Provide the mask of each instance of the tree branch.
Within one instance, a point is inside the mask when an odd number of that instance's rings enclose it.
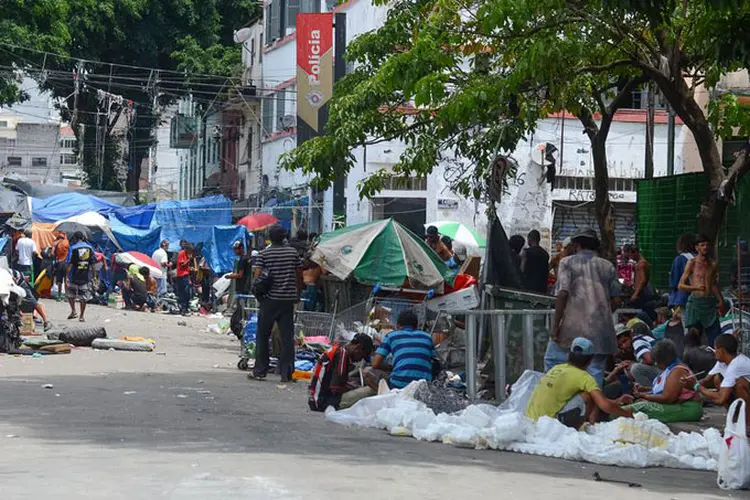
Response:
[[[605,72],[620,66],[624,66],[631,65],[632,61],[629,59],[622,59],[610,63],[605,65],[595,66],[586,66],[579,69],[576,73],[598,73]]]

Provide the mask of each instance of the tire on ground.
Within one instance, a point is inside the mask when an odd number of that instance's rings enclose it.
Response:
[[[95,327],[93,328],[85,328],[73,329],[61,332],[60,331],[59,340],[80,347],[86,346],[86,347],[90,346],[95,339],[106,338],[107,336],[105,328],[101,327]]]

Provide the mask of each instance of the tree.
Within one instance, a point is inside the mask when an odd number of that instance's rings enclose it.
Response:
[[[588,14],[591,25],[607,34],[606,39],[619,53],[619,64],[637,68],[654,81],[663,95],[694,136],[703,169],[709,180],[710,188],[698,214],[698,231],[716,239],[735,187],[739,181],[750,169],[750,154],[747,146],[740,151],[728,172],[724,171],[718,145],[719,138],[750,135],[750,112],[741,108],[735,96],[728,93],[711,100],[706,112],[696,97],[696,90],[703,86],[709,95],[718,93],[720,77],[725,73],[750,68],[750,6],[747,2],[728,0],[679,1],[675,0],[609,0],[601,10],[595,11],[583,2],[569,2],[572,13]]]
[[[112,119],[124,113],[130,117],[127,163],[127,190],[137,191],[141,163],[154,143],[154,128],[159,124],[158,108],[192,92],[201,103],[215,100],[240,82],[229,77],[236,76],[241,63],[241,47],[232,41],[233,31],[256,19],[261,11],[258,3],[252,0],[73,0],[52,2],[39,0],[35,3],[57,5],[56,15],[66,30],[58,43],[42,45],[16,42],[17,46],[32,50],[13,50],[9,56],[13,61],[24,61],[45,88],[65,101],[60,110],[64,119],[72,121],[82,155],[84,169],[89,187],[100,189],[115,189],[119,187],[116,164],[124,146]],[[82,84],[78,93],[71,75],[80,70]],[[100,90],[121,99],[101,100],[97,94]],[[61,55],[42,54],[33,50],[49,51]],[[33,24],[28,19],[20,19],[19,24]],[[79,65],[79,59],[104,62],[85,62]],[[210,71],[211,76],[195,74]]]
[[[632,91],[646,80],[640,69],[619,65],[614,49],[599,43],[606,32],[590,29],[587,18],[565,9],[564,4],[553,0],[529,2],[500,1],[470,4],[454,0],[403,0],[390,9],[385,25],[375,32],[359,36],[348,48],[347,57],[358,65],[337,87],[329,110],[328,135],[307,142],[281,159],[285,169],[299,168],[317,175],[317,182],[326,185],[350,169],[355,159],[350,153],[355,147],[393,139],[404,141],[408,148],[394,168],[394,174],[427,176],[440,161],[447,162],[453,189],[463,195],[481,198],[493,159],[500,152],[509,154],[536,125],[539,120],[559,111],[570,110],[580,119],[592,144],[595,177],[596,209],[606,256],[614,258],[614,226],[609,195],[605,144],[614,115]],[[361,196],[370,196],[381,188],[383,179],[392,172],[375,172],[360,185]],[[596,124],[595,113],[601,114],[601,124]]]

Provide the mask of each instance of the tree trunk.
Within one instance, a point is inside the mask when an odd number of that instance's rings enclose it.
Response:
[[[616,260],[615,239],[615,225],[612,205],[609,198],[607,161],[606,150],[606,137],[602,137],[600,132],[592,142],[592,152],[594,167],[595,208],[599,227],[601,243],[600,251],[600,255],[605,258],[614,262]]]
[[[720,184],[716,189],[711,185],[707,197],[701,205],[698,215],[697,228],[698,232],[705,235],[714,242],[723,223],[727,208],[734,195],[735,188],[745,174],[750,171],[750,145],[746,145],[738,152],[724,184]],[[725,177],[722,170],[722,177]]]

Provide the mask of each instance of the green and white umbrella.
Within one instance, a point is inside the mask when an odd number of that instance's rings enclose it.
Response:
[[[425,227],[436,226],[440,234],[448,236],[454,241],[461,243],[467,246],[478,248],[486,248],[486,240],[472,228],[460,222],[448,221],[438,221],[424,225]]]
[[[426,245],[422,239],[392,219],[387,219],[346,227],[320,236],[311,258],[329,272],[341,279],[351,277],[363,283],[402,287],[405,283],[412,288],[434,288],[441,292],[443,283],[452,279],[452,273],[435,252]]]

